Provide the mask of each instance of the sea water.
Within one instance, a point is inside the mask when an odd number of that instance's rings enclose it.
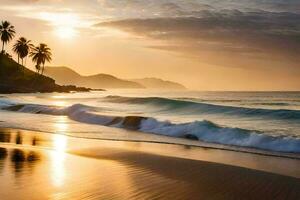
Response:
[[[58,93],[44,94],[13,94],[0,96],[0,127],[6,127],[49,132],[57,134],[63,134],[80,137],[98,139],[130,140],[168,142],[172,138],[172,143],[177,141],[173,138],[184,138],[186,143],[198,141],[206,143],[266,150],[274,152],[281,152],[300,153],[300,92],[208,92],[186,91],[150,91],[142,90],[114,90],[101,92],[77,93],[62,94]],[[115,130],[126,130],[126,135],[121,133]]]

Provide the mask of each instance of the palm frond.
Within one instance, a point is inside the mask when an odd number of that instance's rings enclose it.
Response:
[[[50,62],[52,60],[51,55],[52,57],[51,51],[50,53],[51,50],[46,44],[42,43],[38,46],[34,47],[35,46],[31,47],[30,57],[31,55],[33,62],[35,62],[38,66],[42,64],[43,66],[46,62]]]

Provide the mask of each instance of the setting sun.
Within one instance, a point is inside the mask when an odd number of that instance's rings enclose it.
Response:
[[[54,31],[57,36],[63,39],[68,39],[72,38],[76,36],[76,32],[74,28],[70,27],[61,27]]]
[[[74,37],[75,35],[76,37],[77,32],[76,28],[81,24],[80,21],[79,17],[77,15],[68,13],[57,13],[43,12],[38,16],[42,19],[49,22],[53,29],[54,34],[63,39],[69,39]]]

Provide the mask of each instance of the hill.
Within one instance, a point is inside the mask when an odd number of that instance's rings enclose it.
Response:
[[[155,78],[149,78],[129,80],[120,79],[114,76],[106,74],[99,74],[88,76],[83,76],[79,74],[71,69],[67,67],[45,67],[45,74],[50,77],[54,78],[59,84],[74,84],[80,86],[92,88],[96,89],[100,87],[103,88],[134,88],[134,89],[138,88],[161,89],[174,89],[181,90],[186,88],[178,83],[163,80]]]
[[[53,78],[60,84],[74,84],[79,86],[92,88],[96,89],[101,88],[145,88],[140,84],[132,81],[124,80],[118,78],[114,76],[106,74],[100,74],[89,76],[83,76],[74,71],[69,68],[65,67],[46,67],[45,70],[45,74]]]
[[[178,83],[170,81],[166,81],[161,79],[155,78],[145,78],[141,79],[132,79],[132,81],[136,82],[146,87],[146,88],[153,89],[163,89],[180,90],[184,90],[186,89],[185,86],[182,85]]]
[[[24,67],[20,65],[8,56],[0,53],[0,93],[22,93],[45,92],[59,92],[82,91],[89,91],[89,88],[79,88],[75,86],[71,85],[67,86],[62,86],[55,83],[54,79],[39,74]]]

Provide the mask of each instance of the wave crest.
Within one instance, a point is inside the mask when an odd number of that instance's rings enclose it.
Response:
[[[251,108],[219,105],[204,103],[190,101],[179,99],[174,99],[155,97],[140,97],[142,98],[134,97],[110,96],[106,96],[105,100],[110,102],[119,103],[137,104],[144,105],[142,104],[158,107],[162,111],[174,112],[174,111],[186,114],[222,114],[243,116],[252,117],[252,116],[256,117],[265,118],[277,119],[294,120],[300,120],[300,110],[275,109]]]
[[[274,137],[258,131],[227,127],[220,126],[212,122],[204,120],[178,124],[172,123],[168,121],[160,121],[154,118],[143,117],[139,116],[124,116],[126,117],[116,116],[102,115],[96,112],[94,108],[81,104],[76,104],[65,108],[52,106],[28,104],[22,104],[18,105],[8,106],[4,109],[10,111],[54,115],[66,115],[71,119],[79,122],[120,128],[131,129],[146,133],[158,134],[167,136],[185,138],[226,145],[255,148],[273,151],[300,153],[300,139],[287,137]]]

